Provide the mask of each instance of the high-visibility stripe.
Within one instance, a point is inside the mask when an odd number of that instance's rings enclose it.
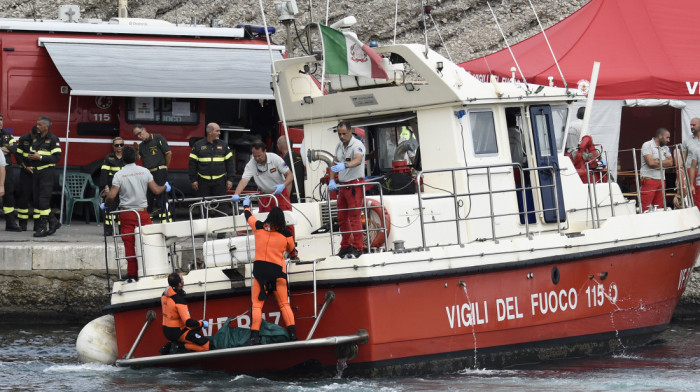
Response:
[[[3,207],[3,212],[6,214],[12,214],[10,213],[14,212],[15,208],[13,207]]]
[[[56,165],[52,163],[53,164],[43,165],[45,166],[40,166],[33,168],[36,170],[41,170],[51,167],[55,166]]]
[[[230,153],[223,157],[199,157],[194,154],[190,154],[190,158],[197,161],[202,162],[222,162],[231,157],[232,157],[232,153]]]
[[[113,167],[105,165],[103,165],[102,167],[101,165],[101,170],[104,170],[116,172],[122,169],[121,167]]]
[[[199,176],[205,179],[209,180],[213,180],[218,179],[224,176],[227,173],[225,173],[218,175],[214,176],[210,176],[204,175],[200,173],[198,173]]]

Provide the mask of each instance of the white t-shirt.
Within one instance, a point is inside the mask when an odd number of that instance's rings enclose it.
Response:
[[[153,176],[149,170],[133,163],[125,166],[114,175],[112,185],[119,187],[119,194],[120,208],[128,209],[132,208],[137,209],[147,207],[147,199],[146,195],[148,183],[153,180]]]
[[[573,155],[575,154],[571,151],[575,151],[578,147],[583,123],[583,120],[577,118],[572,120],[569,127],[566,142],[566,150]]]
[[[341,141],[339,142],[336,148],[335,156],[338,162],[343,162],[347,165],[353,158],[355,154],[361,154],[362,157],[360,165],[340,171],[338,174],[338,180],[341,182],[346,182],[365,177],[365,148],[361,141],[352,136],[346,148]]]
[[[660,162],[671,156],[668,146],[661,147],[661,157],[659,157],[659,149],[653,138],[651,140],[644,143],[641,150],[642,161],[640,172],[640,176],[660,180],[665,178],[665,171],[657,168],[652,168],[646,164],[646,160],[643,156],[652,155],[652,158]]]
[[[6,164],[6,160],[4,154],[0,152],[0,166],[5,166]]]
[[[266,165],[259,165],[253,158],[246,164],[242,178],[247,179],[253,178],[258,188],[261,192],[269,194],[274,192],[276,185],[284,183],[285,178],[285,174],[290,170],[282,158],[273,153],[266,153]]]

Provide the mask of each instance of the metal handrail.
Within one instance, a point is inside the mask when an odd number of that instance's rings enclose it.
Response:
[[[694,179],[690,179],[687,175],[682,176],[686,179],[682,183],[677,180],[676,186],[669,188],[666,186],[665,175],[665,171],[669,169],[675,169],[679,175],[681,171],[685,173],[686,171],[685,159],[683,159],[685,149],[683,145],[679,144],[672,146],[668,146],[669,148],[673,147],[681,151],[681,158],[673,166],[665,168],[659,166],[659,171],[663,179],[661,189],[664,209],[668,208],[666,200],[668,190],[675,190],[681,197],[683,208],[694,205],[693,201],[687,202],[686,197],[689,192],[688,189],[693,186]],[[641,197],[642,193],[640,181],[641,172],[640,171],[639,161],[644,157],[637,153],[640,149],[633,148],[619,151],[619,157],[624,153],[631,152],[634,171],[635,184],[636,188],[635,192],[638,208],[638,213],[646,212],[645,206],[642,206]],[[657,146],[660,155],[662,146]],[[630,172],[619,171],[618,174],[623,173],[628,173]]]
[[[122,210],[118,210],[110,212],[115,217],[112,219],[113,233],[120,233],[118,234],[113,234],[113,239],[115,247],[115,262],[116,262],[119,279],[122,279],[121,266],[119,262],[121,260],[127,260],[127,256],[119,257],[118,250],[119,249],[117,239],[128,236],[137,236],[136,230],[135,232],[128,234],[121,234],[121,231],[118,231],[118,226],[117,222],[119,221],[118,216],[124,213],[133,213],[137,216],[138,224],[138,228],[139,242],[141,250],[140,256],[136,255],[132,257],[140,258],[143,275],[147,276],[146,266],[143,260],[144,253],[142,229],[141,218],[139,212],[135,209],[126,209]]]
[[[337,213],[341,211],[363,210],[367,221],[369,215],[366,201],[361,207],[342,208],[344,209],[337,208],[333,209],[330,196],[326,199],[329,213],[329,231],[331,250],[331,254],[336,254],[335,247],[333,240],[333,235],[355,233],[366,233],[367,244],[367,249],[371,249],[371,232],[381,232],[385,239],[383,246],[384,251],[388,251],[388,239],[385,215],[386,215],[381,184],[378,182],[362,182],[350,184],[337,184],[338,191],[343,188],[361,187],[362,191],[362,201],[366,200],[366,190],[378,185],[381,212],[382,228],[370,228],[368,224],[364,229],[358,230],[341,231],[333,232],[333,212]]]
[[[441,169],[427,170],[419,172],[416,178],[421,178],[425,174],[451,173],[452,191],[447,191],[447,195],[432,195],[424,200],[432,200],[444,198],[452,199],[455,210],[455,219],[433,220],[427,223],[424,216],[423,200],[424,202],[423,192],[417,186],[417,194],[419,209],[419,216],[421,228],[422,249],[428,249],[425,232],[425,225],[439,223],[456,222],[457,244],[463,244],[460,223],[464,221],[483,219],[491,219],[491,239],[496,242],[501,238],[496,235],[496,218],[515,215],[523,217],[527,237],[531,238],[528,217],[529,213],[543,213],[547,211],[555,211],[558,232],[561,233],[561,219],[559,207],[558,189],[559,185],[555,174],[557,170],[552,166],[544,166],[532,168],[524,168],[518,163],[504,163],[502,164],[486,165]],[[486,171],[487,183],[487,191],[460,193],[456,192],[457,172],[466,172],[466,176],[475,175],[468,172],[477,170]],[[485,216],[459,218],[460,198],[487,195],[489,200],[489,214]],[[523,212],[495,214],[493,198],[494,194],[516,192],[517,196],[522,198]],[[520,177],[522,187],[493,190],[491,178],[493,174],[504,174],[504,172],[493,173],[494,169],[505,167],[517,171]],[[554,190],[554,208],[545,208],[532,210],[528,208],[526,195],[528,191],[538,190],[549,188]],[[549,185],[535,185],[525,186],[525,172],[534,172],[549,171],[552,175],[553,184]],[[505,173],[511,173],[510,169]]]

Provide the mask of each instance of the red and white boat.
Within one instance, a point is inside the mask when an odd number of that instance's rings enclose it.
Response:
[[[608,353],[644,344],[668,325],[700,250],[700,212],[695,206],[638,213],[634,200],[627,200],[615,182],[584,183],[563,149],[573,105],[586,98],[573,90],[517,83],[482,83],[439,54],[418,44],[376,47],[390,80],[334,75],[318,81],[308,72],[321,65],[314,55],[275,61],[277,104],[290,126],[303,127],[307,177],[307,202],[296,204],[288,219],[295,227],[301,262],[288,264],[288,279],[300,342],[161,356],[157,350],[167,342],[160,327],[160,298],[169,272],[182,270],[192,318],[209,320],[209,336],[230,316],[235,326],[248,327],[253,240],[245,234],[242,215],[144,226],[138,238],[141,278],[134,283],[114,282],[107,312],[113,317],[114,343],[111,360],[119,366],[156,366],[195,367],[250,373],[335,369],[339,362],[348,365],[344,374],[395,375],[479,367],[497,367],[577,356]],[[329,202],[322,183],[329,154],[339,141],[334,128],[341,119],[364,129],[368,151],[368,174],[378,175],[367,189],[366,232],[368,251],[355,260],[336,257],[340,236],[331,223],[337,207]],[[194,236],[229,231],[231,238],[207,241],[193,253]],[[265,302],[264,318],[279,324],[281,318],[275,301]],[[517,137],[509,136],[507,117],[515,120]],[[513,163],[512,141],[525,160]],[[146,322],[149,311],[155,312],[155,322]],[[201,263],[183,262],[196,257]]]

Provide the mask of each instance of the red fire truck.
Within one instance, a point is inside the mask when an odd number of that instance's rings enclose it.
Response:
[[[223,138],[229,142],[236,155],[237,172],[241,170],[249,158],[247,144],[253,138],[274,140],[278,133],[278,121],[271,84],[271,61],[283,58],[283,46],[268,48],[263,30],[248,26],[229,28],[175,25],[164,21],[127,18],[115,18],[107,22],[90,20],[86,23],[67,23],[59,21],[0,19],[0,111],[4,116],[4,125],[18,137],[30,131],[39,116],[49,116],[54,124],[50,130],[60,138],[67,168],[97,175],[103,159],[111,150],[111,139],[120,135],[130,146],[134,140],[131,128],[138,123],[144,125],[149,132],[162,134],[168,141],[173,152],[169,181],[185,191],[191,191],[186,174],[191,142],[202,137],[207,123],[216,122],[221,125]]]

